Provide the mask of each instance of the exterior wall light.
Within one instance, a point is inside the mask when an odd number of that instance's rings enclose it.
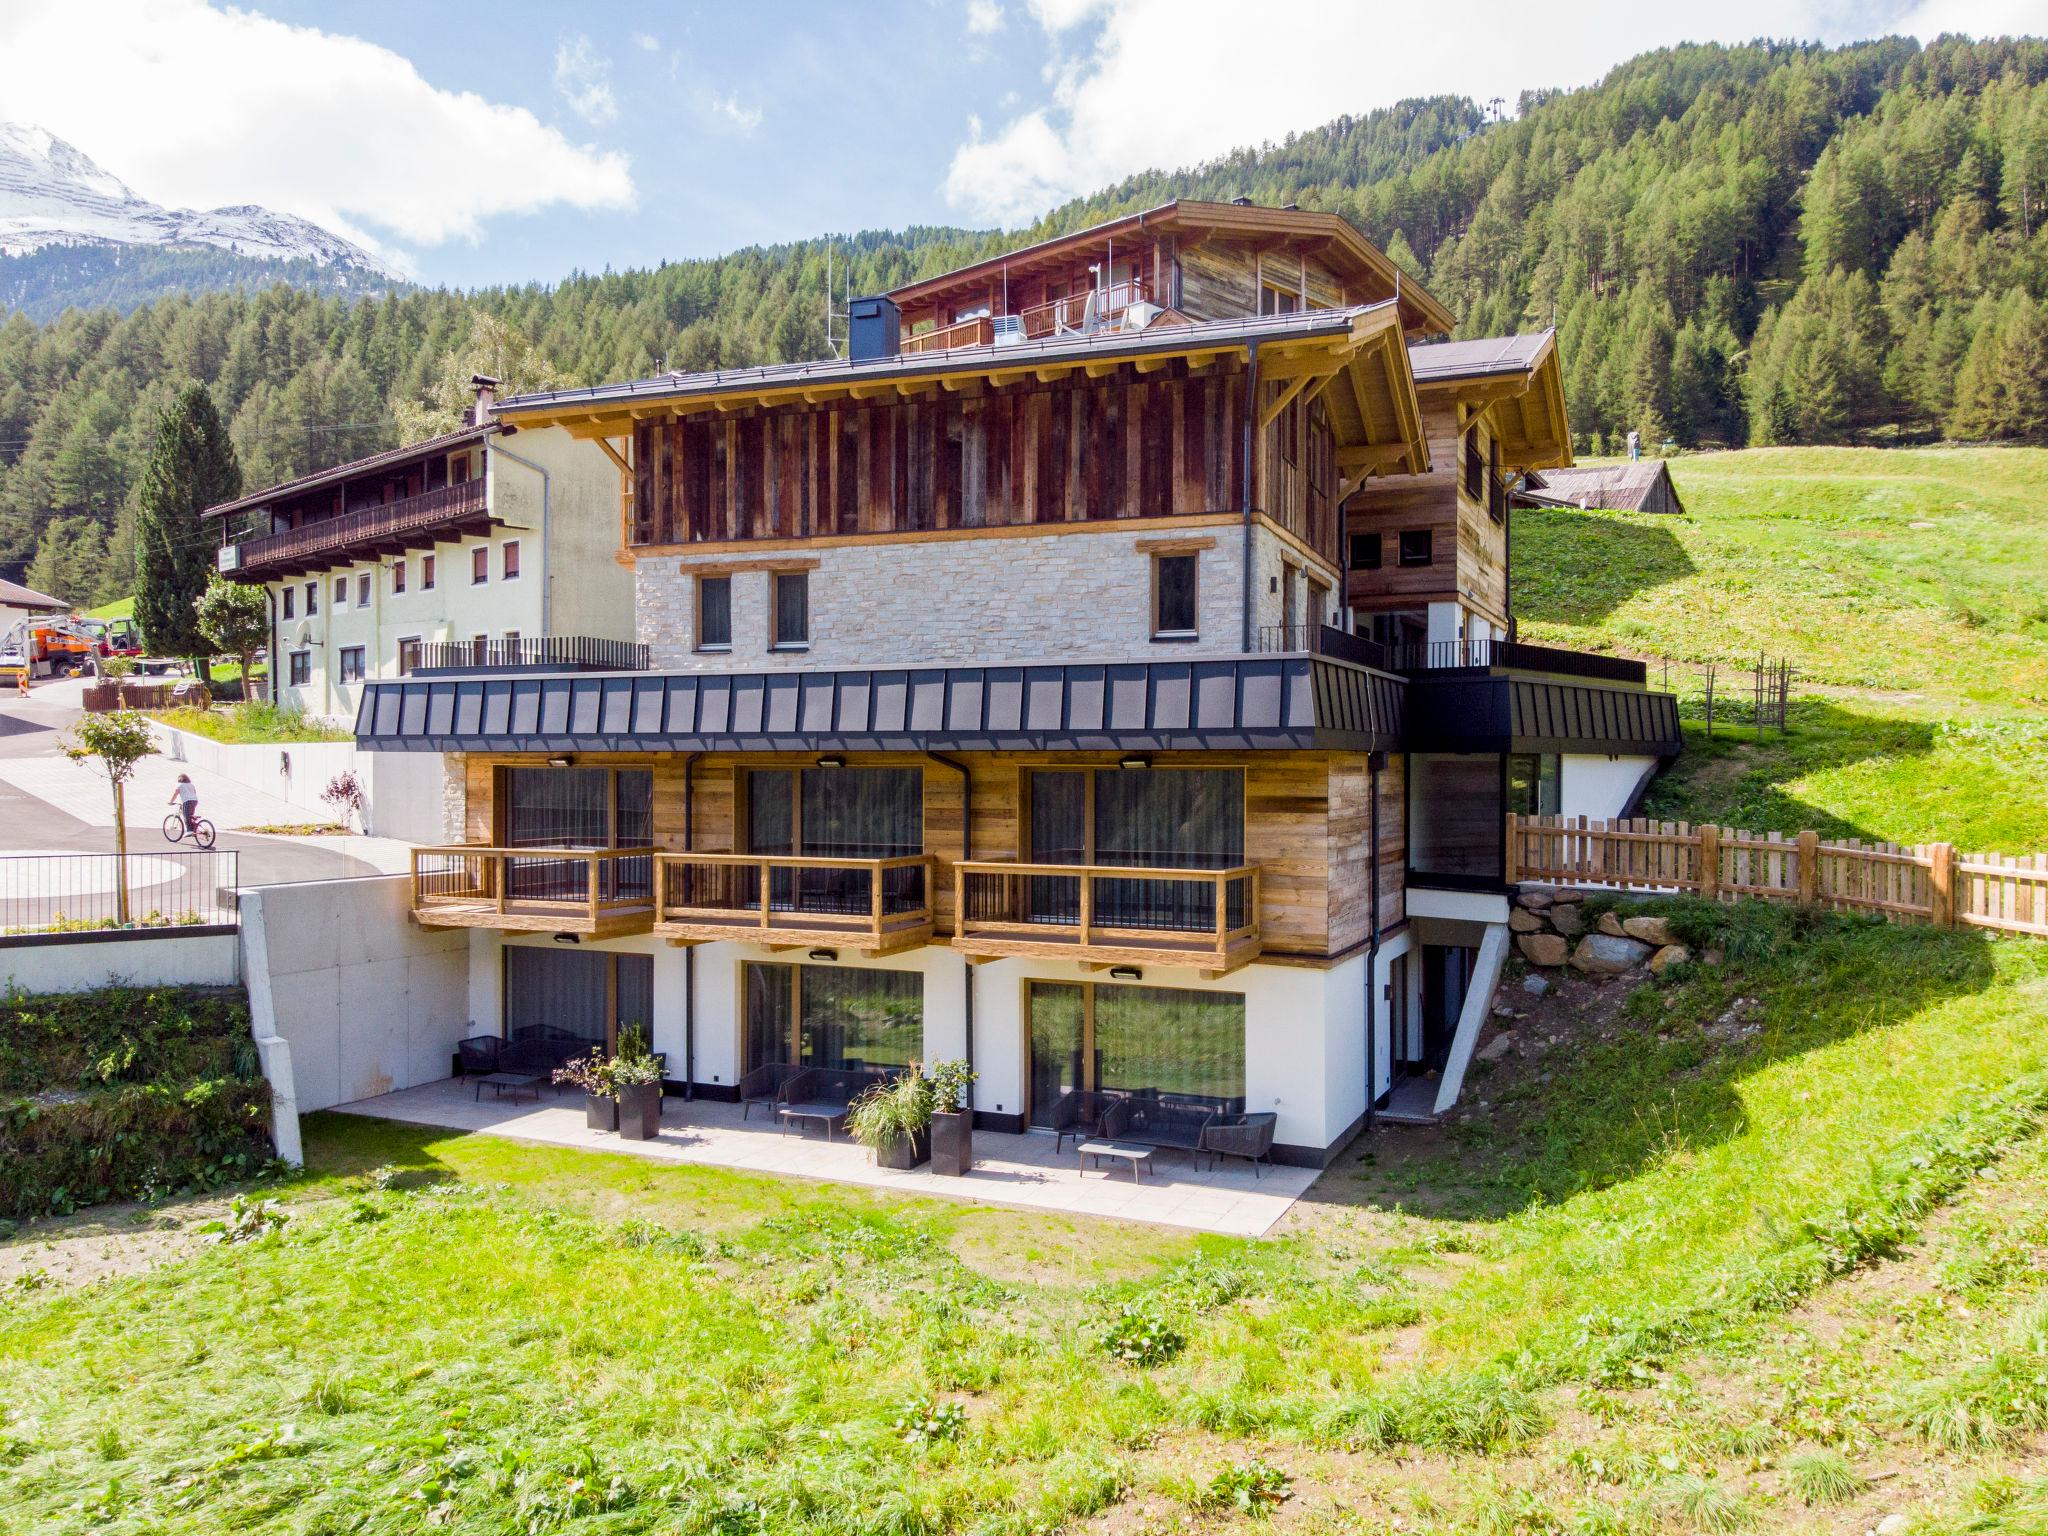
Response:
[[[839,755],[825,755],[819,757],[815,765],[821,768],[834,769],[846,767],[846,758]]]
[[[560,932],[553,935],[553,942],[573,946],[580,943],[580,937],[574,933]]]
[[[1117,966],[1111,968],[1108,973],[1111,979],[1119,981],[1129,981],[1134,982],[1142,980],[1142,970],[1136,967],[1126,966]]]
[[[836,950],[828,948],[815,948],[807,951],[807,958],[813,961],[824,962],[835,962],[838,957]]]
[[[1144,769],[1150,766],[1150,759],[1143,755],[1126,755],[1119,760],[1119,766],[1123,769]]]
[[[557,755],[547,758],[547,765],[554,768],[566,768],[572,766],[575,760],[572,755]]]

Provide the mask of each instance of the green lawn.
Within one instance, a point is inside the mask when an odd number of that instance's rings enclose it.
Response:
[[[258,701],[217,707],[207,710],[184,708],[162,711],[156,717],[167,725],[229,744],[315,742],[338,742],[352,739],[348,731],[308,716],[296,710],[271,706]]]
[[[1688,752],[1652,793],[1646,813],[1788,832],[1804,829],[1904,842],[1951,840],[1966,848],[2017,853],[2048,848],[2048,583],[2048,449],[1767,449],[1679,458],[1670,465],[1688,516],[1542,511],[1516,513],[1514,579],[1523,635],[1532,640],[1651,657],[1655,683],[1669,659],[1688,720]],[[1758,743],[1747,728],[1703,735],[1697,663],[1720,663],[1722,691],[1746,686],[1728,670],[1762,655],[1791,660],[1797,676],[1791,734]]]
[[[418,1531],[1033,1533],[1099,1521],[1120,1532],[1247,1522],[1233,1501],[1289,1488],[1280,1521],[1313,1529],[1502,1532],[1866,1529],[1894,1505],[2016,1536],[2044,1497],[2019,1436],[2048,1425],[2048,1389],[2030,1388],[2027,1318],[2048,1284],[2013,1234],[2048,1230],[2048,1194],[2002,1170],[2040,1155],[2048,1093],[2048,947],[1792,914],[1674,906],[1678,921],[1729,958],[1628,1002],[1625,1032],[1538,1073],[1503,1062],[1474,1081],[1490,1107],[1439,1140],[1379,1139],[1372,1160],[1332,1171],[1282,1238],[1250,1243],[876,1194],[321,1115],[308,1122],[311,1174],[288,1189],[282,1232],[74,1291],[18,1286],[0,1301],[0,1508],[11,1532]],[[1973,1285],[1969,1305],[1915,1324],[1909,1285],[1832,1348],[1859,1395],[1825,1401],[1798,1387],[1804,1320],[1913,1258],[1923,1233]],[[1858,1525],[1824,1526],[1784,1489],[1818,1441],[1863,1474],[1889,1469],[1885,1500]],[[1984,1413],[1982,1443],[1953,1448],[1913,1415],[1976,1401],[1960,1366],[2004,1349],[2019,1387]],[[1785,1374],[1784,1391],[1724,1397],[1701,1384],[1752,1365]],[[1748,1031],[1724,1028],[1736,998],[1758,998]],[[1122,1359],[1164,1333],[1161,1359]]]
[[[134,598],[130,596],[83,612],[84,617],[112,619],[133,617]]]

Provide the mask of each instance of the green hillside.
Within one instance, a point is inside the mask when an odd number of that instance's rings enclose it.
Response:
[[[1689,752],[1654,790],[1649,811],[1773,831],[1817,830],[1908,842],[1940,838],[1995,852],[2048,850],[2048,585],[2048,449],[1900,449],[1759,449],[1674,459],[1671,471],[1689,516],[1530,510],[1515,513],[1515,596],[1523,634],[1529,639],[1625,653],[1678,664],[1670,679],[1692,714]],[[1798,677],[1791,733],[1756,743],[1753,732],[1723,729],[1711,744],[1699,730],[1700,662],[1720,662],[1722,689],[1748,687],[1733,671],[1762,654],[1791,661]]]
[[[1632,59],[1586,90],[1525,94],[1512,121],[1496,122],[1463,97],[1405,101],[1194,167],[1133,177],[1012,234],[931,227],[746,249],[713,259],[462,294],[424,290],[358,300],[279,287],[165,299],[126,312],[73,309],[40,326],[16,310],[0,327],[0,559],[36,559],[32,583],[80,602],[124,592],[133,562],[129,499],[160,405],[187,376],[206,383],[229,422],[249,485],[269,483],[451,423],[471,371],[497,373],[515,389],[824,355],[827,268],[869,292],[1177,195],[1252,198],[1346,213],[1450,304],[1468,334],[1557,326],[1574,428],[1590,450],[1635,427],[1653,444],[2040,438],[2048,417],[2048,43],[1886,40],[1831,50],[1809,45],[1681,46]]]

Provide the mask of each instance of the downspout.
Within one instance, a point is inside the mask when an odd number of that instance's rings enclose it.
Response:
[[[933,761],[958,773],[962,782],[962,863],[972,860],[972,778],[967,766],[958,760],[930,751],[925,754]],[[963,1008],[963,1052],[968,1071],[972,1075],[975,1056],[975,966],[972,958],[963,954],[964,1003]],[[972,1128],[975,1111],[976,1087],[971,1080],[967,1089],[968,1126]],[[956,910],[955,931],[959,927],[960,915]]]
[[[1373,1127],[1377,1097],[1377,1065],[1376,1050],[1378,985],[1377,958],[1381,947],[1380,846],[1380,777],[1385,761],[1384,752],[1374,752],[1368,757],[1370,788],[1369,875],[1369,913],[1370,929],[1366,973],[1366,1100],[1363,1129],[1369,1133]]]
[[[1254,451],[1258,405],[1259,368],[1258,363],[1259,342],[1255,339],[1248,344],[1248,360],[1242,433],[1242,523],[1241,546],[1242,577],[1241,652],[1248,655],[1252,652],[1253,521]]]
[[[685,986],[684,1098],[687,1103],[694,1099],[694,956],[695,944],[684,946]],[[688,753],[683,757],[685,802],[684,811],[683,842],[685,853],[694,852],[694,803],[693,784],[696,753]],[[658,890],[655,894],[658,913],[661,894]]]
[[[492,455],[499,455],[540,475],[542,483],[541,548],[542,571],[541,590],[541,633],[543,637],[552,636],[551,596],[556,564],[550,538],[551,474],[546,468],[507,449],[495,442],[486,443],[487,476]],[[488,506],[490,501],[489,486],[487,478],[486,497]]]

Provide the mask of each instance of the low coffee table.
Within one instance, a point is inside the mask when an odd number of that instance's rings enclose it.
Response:
[[[1090,1156],[1095,1158],[1099,1168],[1101,1159],[1107,1158],[1124,1160],[1130,1168],[1135,1183],[1141,1183],[1140,1169],[1150,1169],[1155,1149],[1151,1146],[1126,1142],[1090,1140],[1081,1143],[1078,1149],[1081,1160],[1081,1169],[1085,1174]]]
[[[845,1123],[850,1107],[844,1104],[820,1103],[784,1104],[778,1108],[778,1117],[783,1122],[782,1129],[786,1132],[790,1123],[797,1122],[800,1133],[804,1121],[817,1121],[823,1123],[828,1141],[832,1138],[834,1127]]]
[[[494,1097],[502,1098],[505,1093],[510,1092],[516,1097],[521,1092],[531,1092],[538,1102],[540,1095],[540,1089],[550,1079],[544,1074],[499,1071],[483,1075],[477,1079],[476,1099],[480,1100],[482,1086],[489,1085],[494,1088]]]

